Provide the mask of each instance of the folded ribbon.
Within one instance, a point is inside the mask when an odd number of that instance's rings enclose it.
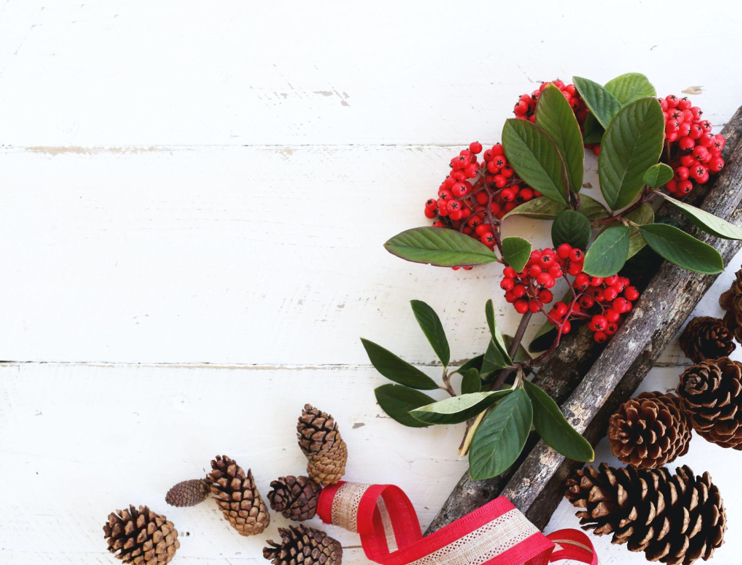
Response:
[[[506,497],[499,497],[486,505],[428,536],[423,537],[417,516],[409,499],[400,488],[392,485],[372,485],[342,482],[322,490],[318,505],[318,513],[323,522],[335,525],[359,534],[367,558],[382,565],[545,565],[559,560],[570,559],[591,565],[598,565],[597,557],[590,540],[583,532],[576,530],[560,530],[545,537]]]

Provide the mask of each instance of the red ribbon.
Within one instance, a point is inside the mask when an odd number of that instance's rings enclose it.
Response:
[[[499,497],[486,505],[428,536],[423,537],[417,516],[411,502],[401,489],[392,485],[367,485],[342,482],[322,490],[318,505],[318,513],[323,522],[339,526],[359,534],[365,554],[371,560],[382,565],[543,565],[561,560],[569,559],[592,565],[598,565],[597,557],[591,542],[583,532],[571,529],[561,530],[545,536],[505,497]]]

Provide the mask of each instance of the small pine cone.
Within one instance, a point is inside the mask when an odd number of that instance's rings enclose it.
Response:
[[[310,519],[316,515],[319,496],[322,487],[305,476],[288,476],[279,478],[271,483],[271,490],[268,495],[270,506],[274,511],[282,513],[285,518],[297,521],[302,521]]]
[[[206,500],[210,491],[209,483],[202,479],[194,479],[180,482],[171,488],[166,495],[166,500],[167,504],[177,507],[189,507],[197,505]]]
[[[239,533],[244,536],[256,535],[263,532],[270,522],[270,515],[257,489],[251,470],[245,474],[244,470],[233,460],[226,456],[216,456],[216,459],[211,461],[212,472],[206,478],[210,485],[211,492],[222,511],[224,516]]]
[[[579,470],[568,480],[566,497],[576,507],[582,509],[576,514],[585,530],[593,530],[596,535],[613,535],[612,544],[627,544],[628,550],[636,552],[643,551],[648,561],[659,561],[671,565],[690,565],[698,559],[708,560],[723,543],[726,529],[726,514],[719,492],[707,473],[697,477],[687,466],[677,469],[673,476],[667,469],[638,470],[632,467],[613,468],[603,463],[597,470],[590,466]]]
[[[715,359],[728,356],[736,347],[732,334],[723,321],[719,319],[707,316],[694,318],[686,327],[679,339],[681,350],[695,363],[707,359]]]
[[[680,398],[682,408],[689,417],[695,431],[707,440],[721,446],[742,450],[742,364],[724,357],[716,360],[707,359],[686,369],[681,375],[677,391]]]
[[[279,534],[282,538],[280,544],[276,543],[271,540],[268,541],[268,547],[263,548],[263,556],[274,565],[340,565],[342,561],[342,548],[339,542],[319,530],[299,525],[286,528],[279,528]]]
[[[312,480],[324,486],[329,486],[340,481],[345,472],[345,468],[347,460],[347,447],[338,430],[337,424],[332,416],[306,404],[297,425],[298,437],[300,447],[308,459],[307,473]]]
[[[178,533],[171,522],[167,521],[166,517],[155,513],[145,506],[134,507],[130,506],[128,510],[119,510],[109,515],[107,523],[103,528],[108,544],[108,550],[125,563],[131,563],[135,565],[157,565],[170,563],[180,545],[178,539]]]
[[[727,312],[723,320],[729,330],[733,333],[735,338],[738,342],[742,343],[742,270],[736,272],[736,278],[729,289],[721,295],[719,302],[721,307]]]

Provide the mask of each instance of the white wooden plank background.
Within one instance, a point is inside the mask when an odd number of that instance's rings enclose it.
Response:
[[[350,448],[349,480],[397,483],[408,492],[426,525],[467,466],[454,455],[461,429],[406,430],[383,416],[371,392],[383,381],[369,366],[357,337],[373,338],[435,375],[434,357],[409,313],[408,300],[422,298],[441,313],[456,359],[481,351],[485,342],[482,303],[498,291],[498,268],[456,272],[406,264],[384,253],[380,243],[398,231],[424,223],[420,205],[436,190],[451,155],[469,141],[495,142],[517,96],[545,80],[579,74],[603,82],[625,71],[644,71],[663,93],[690,91],[714,124],[722,125],[742,102],[741,8],[737,2],[620,3],[534,1],[527,4],[480,2],[189,2],[8,0],[0,6],[0,333],[0,503],[0,562],[14,565],[111,563],[100,530],[108,512],[131,502],[166,512],[183,535],[176,563],[260,563],[264,537],[246,540],[232,531],[211,503],[186,511],[168,508],[162,498],[172,482],[201,475],[215,453],[227,453],[253,469],[264,495],[276,475],[301,472],[303,461],[293,439],[293,425],[303,402],[314,402],[336,415]],[[737,564],[742,542],[738,508],[742,494],[735,476],[741,457],[696,439],[683,463],[712,472],[729,506],[730,538],[713,563]],[[685,361],[674,343],[642,388],[671,389]],[[739,255],[699,306],[698,313],[719,315],[716,300],[742,261]],[[597,538],[602,563],[643,563],[643,557]],[[332,531],[346,546],[346,565],[367,564],[354,534]],[[547,241],[543,224],[517,220],[507,228]],[[548,529],[577,525],[570,507],[562,504]],[[504,308],[498,312],[502,325],[513,328],[517,317]],[[615,461],[601,444],[597,460]],[[269,534],[285,522],[276,516]]]

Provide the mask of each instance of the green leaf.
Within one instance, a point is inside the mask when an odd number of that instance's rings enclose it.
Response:
[[[647,204],[642,204],[640,207],[625,216],[626,219],[638,225],[650,224],[654,222],[654,210]],[[646,244],[640,233],[638,228],[631,226],[629,228],[630,237],[628,258],[629,259],[641,250]]]
[[[655,88],[649,81],[646,76],[640,73],[626,73],[609,81],[604,88],[609,92],[623,105],[638,99],[650,96],[655,98],[657,95]]]
[[[663,147],[665,122],[663,113],[658,100],[651,98],[643,98],[628,104],[621,109],[611,122],[604,135],[598,162],[601,192],[610,208],[614,210],[620,209],[630,204],[639,193],[644,185],[644,173],[658,161]]]
[[[554,219],[558,213],[567,208],[566,204],[553,201],[548,198],[535,198],[518,206],[503,216],[503,220],[509,216],[520,215],[535,219]]]
[[[442,364],[446,367],[450,361],[450,348],[442,325],[438,316],[430,306],[422,301],[412,300],[411,305],[414,314],[422,330]]]
[[[513,359],[515,362],[520,363],[531,360],[531,356],[530,356],[525,348],[522,344],[519,344]],[[514,338],[506,334],[502,334],[508,351],[510,350]]]
[[[504,262],[512,267],[517,272],[521,272],[529,260],[532,246],[530,242],[520,237],[507,237],[502,240],[502,253]]]
[[[723,239],[738,240],[742,239],[742,229],[710,213],[673,198],[661,192],[661,196],[682,210],[683,214],[696,226],[707,233]]]
[[[584,172],[584,150],[582,136],[575,114],[565,96],[555,85],[549,84],[540,94],[536,108],[535,123],[542,128],[551,138],[554,142],[565,163],[570,191],[577,192],[581,191]]]
[[[427,395],[418,391],[400,385],[390,384],[379,386],[375,390],[375,394],[377,401],[386,414],[399,423],[409,427],[416,427],[420,428],[429,426],[429,424],[421,422],[410,415],[409,411],[436,401]]]
[[[591,112],[603,128],[607,129],[610,122],[621,108],[621,103],[609,92],[605,88],[591,80],[575,76],[573,80],[575,86]]]
[[[481,392],[481,376],[478,370],[474,368],[470,368],[465,371],[459,371],[462,375],[462,386],[461,384],[462,394],[476,393]]]
[[[490,413],[482,422],[474,435],[469,454],[470,474],[475,481],[494,477],[502,473],[514,463],[522,451],[530,431],[533,419],[533,411],[531,402],[524,389],[517,389],[508,395],[493,408]]]
[[[409,261],[447,267],[480,265],[496,261],[497,257],[493,251],[479,241],[454,229],[427,227],[421,227],[404,231],[391,238],[383,246],[394,255]]]
[[[600,144],[605,130],[592,113],[588,113],[583,126],[583,142],[586,144]]]
[[[653,188],[658,188],[663,186],[673,178],[674,174],[673,169],[664,163],[658,163],[648,169],[645,173],[643,179],[643,183]]]
[[[494,339],[491,339],[485,352],[482,364],[481,373],[485,375],[494,371],[502,369],[511,365],[511,364],[505,357],[499,346],[495,343]]]
[[[372,364],[380,374],[393,381],[416,389],[431,390],[439,388],[435,381],[418,369],[384,348],[368,340],[361,338],[362,343]]]
[[[584,262],[583,271],[588,274],[597,277],[607,277],[617,273],[623,266],[627,259],[629,250],[629,229],[624,226],[609,228],[599,235],[587,251]]]
[[[486,303],[485,308],[485,312],[488,325],[492,338],[500,351],[504,360],[508,365],[512,364],[504,339],[497,325],[494,310],[493,300],[489,299]]]
[[[570,459],[582,462],[590,462],[594,460],[594,452],[592,446],[580,433],[576,431],[566,419],[553,399],[543,390],[529,381],[524,380],[524,387],[533,405],[533,421],[535,429],[547,444],[561,454]]]
[[[548,198],[556,202],[566,204],[568,196],[567,179],[565,165],[555,143],[542,128],[527,120],[517,119],[508,119],[505,124],[502,134],[502,142],[507,159],[518,174],[525,182]]]
[[[581,204],[579,212],[585,216],[590,220],[598,220],[606,218],[610,216],[609,211],[599,202],[593,198],[583,193],[580,197]]]
[[[551,236],[553,244],[555,248],[564,243],[567,243],[574,247],[585,250],[589,243],[592,232],[590,222],[584,214],[571,210],[565,210],[559,214],[552,224]]]
[[[679,229],[669,225],[656,223],[640,227],[641,234],[650,248],[662,257],[674,264],[691,271],[706,274],[717,274],[724,270],[723,259],[716,249],[707,244],[702,242]]]
[[[463,423],[472,418],[512,392],[509,388],[501,391],[477,392],[453,397],[414,409],[410,413],[413,417],[428,424],[447,425]]]
[[[482,366],[484,358],[484,354],[481,354],[470,359],[465,363],[457,370],[459,373],[463,373],[470,369],[474,368],[478,371],[481,371]]]

